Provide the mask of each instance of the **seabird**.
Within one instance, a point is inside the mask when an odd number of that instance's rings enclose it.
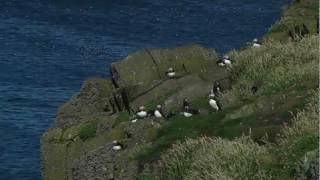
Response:
[[[160,118],[164,117],[163,112],[162,114],[162,109],[161,105],[157,105],[157,107],[155,111],[154,110],[154,115],[156,118]]]
[[[223,62],[226,66],[231,67],[232,67],[232,63],[230,57],[229,59],[229,55],[228,57],[227,55],[223,57]]]
[[[256,37],[254,40],[253,38],[253,45],[252,43],[253,47],[257,47],[256,48],[261,46],[262,45],[258,40]]]
[[[145,107],[144,106],[140,106],[138,110],[138,112],[136,112],[136,116],[140,119],[145,118],[147,116],[147,112],[145,111]]]
[[[176,77],[176,73],[172,67],[168,69],[166,73],[166,76],[169,78],[175,78]]]
[[[211,94],[209,96],[209,105],[214,109],[216,110],[214,111],[218,111],[221,110],[220,106],[215,96]]]
[[[183,114],[185,117],[190,117],[195,114],[199,114],[200,113],[199,110],[192,109],[190,106],[185,106]]]
[[[223,58],[219,58],[218,62],[217,60],[217,65],[221,67],[225,66],[224,59]]]
[[[198,114],[201,112],[198,110],[192,109],[190,104],[187,99],[188,98],[184,98],[183,103],[183,111],[184,109],[183,114],[185,117],[190,117],[194,114]]]
[[[116,140],[112,141],[113,146],[112,149],[116,151],[122,150],[124,147],[124,145],[120,143]]]

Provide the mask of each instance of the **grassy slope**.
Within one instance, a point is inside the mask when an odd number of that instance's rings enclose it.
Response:
[[[289,31],[294,31],[294,28],[298,26],[306,25],[311,34],[315,34],[317,31],[317,19],[319,12],[319,2],[314,0],[300,0],[299,4],[296,0],[295,0],[286,8],[280,20],[273,25],[267,34],[266,33],[265,39],[271,39],[269,38],[276,39],[282,41],[287,41],[289,38],[288,33],[289,35]]]
[[[223,111],[218,113],[210,112],[206,98],[198,99],[192,103],[196,108],[205,109],[210,113],[187,118],[181,116],[177,116],[173,118],[159,130],[154,143],[155,147],[145,154],[138,157],[138,159],[143,159],[149,156],[156,156],[164,149],[169,147],[174,141],[183,139],[187,137],[196,137],[201,135],[218,136],[227,138],[231,138],[239,136],[252,130],[252,134],[255,139],[259,139],[267,133],[273,139],[274,135],[280,131],[282,123],[287,122],[292,117],[291,113],[295,113],[298,109],[302,109],[307,102],[305,99],[311,95],[311,90],[317,86],[317,81],[318,75],[317,70],[316,51],[310,52],[317,47],[317,39],[313,36],[298,43],[282,44],[274,45],[270,44],[263,50],[250,49],[240,52],[236,55],[239,63],[246,63],[246,61],[257,59],[258,56],[262,57],[261,63],[270,62],[269,55],[288,53],[289,54],[296,51],[301,53],[289,59],[284,56],[271,63],[278,65],[277,69],[272,66],[266,67],[254,75],[254,67],[264,66],[258,63],[252,67],[246,69],[246,72],[241,71],[235,80],[237,82],[232,90],[223,96],[231,96],[234,100],[226,103]],[[255,84],[258,79],[260,84],[258,93],[254,95],[250,92],[250,87]],[[299,67],[306,62],[294,61],[304,57],[308,59],[306,63],[311,64],[301,68]],[[233,68],[243,68],[242,65],[237,65]],[[234,74],[239,73],[234,69]],[[287,48],[292,48],[289,52]],[[264,53],[264,57],[259,55]],[[269,108],[274,105],[274,109]],[[306,50],[302,51],[303,47]]]
[[[176,117],[172,119],[158,131],[152,148],[142,151],[136,155],[136,159],[142,162],[146,162],[158,157],[165,150],[171,147],[172,143],[188,138],[194,138],[202,135],[213,136],[217,136],[231,139],[242,135],[243,133],[247,133],[251,130],[251,136],[256,140],[261,140],[264,135],[268,134],[269,140],[273,141],[281,130],[284,123],[290,122],[291,116],[300,110],[304,109],[306,104],[309,103],[308,98],[312,96],[313,92],[318,86],[318,40],[316,36],[310,36],[296,42],[287,42],[288,38],[288,31],[304,22],[310,28],[311,34],[315,34],[315,19],[317,12],[318,6],[316,1],[309,1],[305,0],[300,3],[293,3],[286,10],[282,19],[272,27],[266,36],[270,41],[266,42],[265,46],[259,49],[248,48],[242,51],[233,51],[229,53],[232,58],[238,61],[233,68],[232,73],[232,77],[235,83],[232,90],[225,95],[230,100],[222,112],[196,116],[188,119],[181,117]],[[313,143],[310,148],[305,146],[302,139],[294,151],[298,151],[299,157],[303,157],[307,148],[308,151],[314,149]],[[193,102],[194,106],[204,109],[208,108],[207,101],[204,97]],[[250,89],[253,85],[257,85],[259,89],[258,93],[254,95],[250,94]],[[274,177],[281,174],[285,177],[281,177],[289,180],[288,170],[273,176]],[[319,136],[304,137],[300,137],[312,142]],[[268,110],[269,107],[274,105],[274,109]],[[270,168],[274,170],[278,168]]]

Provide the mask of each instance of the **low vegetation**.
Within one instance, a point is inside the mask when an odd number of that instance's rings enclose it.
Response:
[[[252,129],[252,137],[257,140],[267,134],[272,136],[280,132],[282,122],[287,122],[291,117],[290,111],[295,112],[299,109],[303,108],[308,102],[297,97],[301,96],[306,98],[312,96],[310,90],[315,89],[317,85],[318,74],[317,57],[317,37],[314,36],[303,39],[300,43],[293,42],[284,44],[277,42],[273,44],[267,44],[260,49],[248,49],[240,52],[234,51],[230,53],[232,58],[239,60],[235,64],[232,71],[233,79],[235,82],[233,89],[223,96],[233,96],[234,102],[229,102],[221,112],[212,112],[205,97],[192,102],[194,107],[207,112],[203,114],[187,118],[178,115],[170,119],[157,133],[153,147],[138,154],[137,159],[140,160],[151,159],[160,154],[164,150],[170,147],[173,142],[187,138],[194,138],[202,135],[211,136],[218,136],[231,139],[247,133]],[[288,96],[293,106],[284,104],[283,106],[278,105],[278,112],[266,111],[268,112],[259,112],[259,108],[254,106],[269,106],[265,99],[278,103],[278,98],[282,96]],[[259,89],[257,94],[252,94],[251,89],[252,86],[258,86]],[[268,123],[262,121],[266,120],[278,117],[279,121]],[[233,114],[238,111],[241,114],[235,119],[226,115]],[[262,108],[263,111],[269,108]],[[254,111],[251,113],[245,111]],[[249,108],[242,110],[245,107]],[[256,62],[253,64],[249,63]]]
[[[278,144],[268,143],[264,145],[260,145],[252,140],[252,136],[244,136],[230,140],[219,138],[202,137],[194,139],[189,139],[175,144],[161,156],[159,163],[160,170],[148,175],[144,174],[144,176],[153,179],[192,180],[196,179],[203,180],[240,179],[266,179],[270,180],[275,179],[293,179],[294,177],[296,168],[301,164],[301,159],[311,158],[307,153],[314,152],[318,153],[318,144],[319,138],[318,129],[318,115],[319,111],[315,102],[310,102],[305,110],[300,111],[291,121],[292,125],[285,127],[282,131],[282,136],[278,138]],[[306,172],[312,172],[311,166],[308,163]],[[312,155],[310,162],[316,158]],[[305,173],[300,176],[307,176]]]
[[[282,43],[279,42],[267,43],[262,47],[260,49],[250,48],[243,51],[232,51],[230,54],[231,58],[237,60],[232,71],[232,79],[235,83],[232,91],[238,98],[245,99],[252,95],[251,89],[254,85],[259,88],[259,94],[274,94],[287,89],[293,86],[298,86],[302,84],[296,82],[302,82],[304,86],[314,82],[318,79],[318,40],[317,36],[311,36],[298,42]]]
[[[87,123],[81,126],[81,127],[79,131],[79,136],[82,141],[83,139],[83,141],[93,137],[96,135],[97,127],[97,123],[95,122],[91,122]]]
[[[312,34],[316,34],[318,29],[317,28],[317,21],[319,20],[318,16],[319,10],[319,2],[315,0],[294,0],[284,11],[283,15],[280,20],[271,27],[265,38],[267,40],[274,39],[279,40],[283,42],[291,40],[298,40],[303,37],[304,33]]]
[[[222,96],[228,100],[222,112],[214,113],[208,109],[207,99],[204,97],[193,102],[194,107],[203,109],[206,113],[190,118],[185,118],[181,116],[176,116],[158,130],[157,135],[151,147],[143,149],[135,154],[135,159],[144,163],[159,158],[158,164],[160,168],[156,170],[141,173],[140,179],[165,179],[186,180],[201,179],[205,180],[224,179],[306,179],[315,178],[318,174],[319,131],[318,124],[319,106],[317,100],[318,94],[319,64],[318,66],[319,46],[316,24],[318,12],[318,2],[311,0],[294,1],[285,11],[283,18],[270,29],[261,48],[249,48],[239,51],[234,50],[227,54],[235,61],[231,71],[231,77],[233,84],[232,89]],[[299,31],[303,26],[307,27],[308,33],[302,35]],[[251,87],[257,87],[258,91],[253,93]]]
[[[196,96],[191,103],[193,108],[200,109],[201,113],[188,118],[178,114],[165,120],[157,120],[150,118],[139,120],[136,124],[129,122],[131,117],[127,112],[120,112],[114,115],[112,119],[104,118],[83,123],[75,128],[76,134],[72,129],[64,133],[67,138],[76,144],[73,148],[75,155],[80,146],[87,147],[86,153],[114,140],[118,140],[128,146],[115,157],[128,158],[130,163],[138,164],[139,180],[160,180],[164,179],[173,180],[225,180],[240,179],[253,180],[260,179],[271,180],[312,179],[318,176],[319,128],[318,82],[319,68],[318,60],[319,54],[319,37],[316,33],[316,21],[318,10],[318,2],[314,0],[296,0],[286,9],[282,18],[273,26],[263,40],[263,45],[259,48],[248,47],[241,50],[234,50],[227,53],[233,61],[231,71],[226,71],[222,79],[229,77],[228,82],[231,88],[223,92],[220,99],[223,111],[216,112],[211,109],[208,103],[207,94],[203,97]],[[188,49],[166,50],[168,54],[159,53],[163,51],[146,51],[135,56],[147,59],[153,57],[160,59],[190,60],[190,64],[186,64],[186,74],[190,73],[194,65],[194,59],[211,60],[203,64],[207,71],[214,65],[214,71],[221,69],[213,64],[217,56],[215,52],[211,53],[208,49],[190,46],[194,51],[190,53]],[[158,104],[162,104],[165,109],[165,102],[180,91],[176,88],[173,92],[163,93],[152,99],[146,98],[150,102],[143,103],[147,109],[152,109]],[[153,83],[152,79],[163,78],[164,74],[155,74],[151,67],[148,73],[158,77],[143,77],[148,87]],[[99,106],[104,107],[102,100],[111,89],[107,86],[102,85],[97,89],[102,89],[104,93],[96,97],[102,102]],[[128,162],[116,164],[120,175],[126,170],[133,171],[132,165],[127,170]],[[46,138],[52,142],[59,141],[63,133],[58,131]],[[124,73],[129,83],[136,83],[136,76]],[[159,72],[165,71],[170,64],[166,63],[157,66]],[[125,67],[124,72],[129,72],[131,61],[122,61]],[[88,87],[102,83],[94,80]],[[196,74],[207,76],[204,72],[195,70]],[[180,107],[174,107],[167,110],[175,112]],[[306,27],[309,33],[302,33]],[[256,87],[257,91],[253,92],[251,87]],[[202,54],[192,56],[193,52]],[[82,141],[77,141],[78,134]],[[133,172],[128,172],[130,179]],[[131,89],[133,96],[137,93]],[[176,56],[177,51],[181,56]],[[208,75],[206,80],[211,79]]]

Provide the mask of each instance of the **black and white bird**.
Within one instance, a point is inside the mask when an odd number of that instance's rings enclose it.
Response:
[[[262,44],[261,44],[257,38],[256,38],[254,39],[253,40],[252,45],[254,48],[258,48],[261,47]]]
[[[161,105],[157,105],[156,110],[154,112],[154,116],[157,118],[161,118],[165,117],[162,111],[162,106]]]
[[[184,98],[183,101],[183,112],[182,114],[186,117],[190,117],[195,114],[199,114],[200,112],[201,111],[192,108],[190,103],[187,98]]]
[[[209,96],[209,104],[216,112],[221,110],[221,107],[215,95],[210,93]]]
[[[185,117],[190,117],[196,114],[199,114],[201,112],[198,110],[194,109],[189,106],[185,106],[184,108],[183,115]]]
[[[225,66],[224,59],[223,58],[219,58],[218,62],[217,60],[217,65],[221,67]]]
[[[229,56],[225,55],[223,58],[223,62],[226,66],[231,68],[232,66],[232,62]]]
[[[147,111],[146,111],[144,106],[140,106],[137,112],[136,111],[136,115],[138,119],[142,119],[146,117],[147,117]]]
[[[167,70],[166,75],[168,78],[175,78],[176,77],[176,73],[174,69],[171,67]]]
[[[122,150],[124,147],[124,145],[120,143],[116,140],[112,141],[113,146],[112,149],[116,151]]]

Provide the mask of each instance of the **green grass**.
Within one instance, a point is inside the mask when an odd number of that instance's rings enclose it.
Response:
[[[188,139],[182,143],[178,143],[171,149],[161,156],[162,170],[159,174],[163,179],[175,179],[179,180],[188,179],[265,179],[267,173],[261,168],[270,163],[269,157],[270,157],[265,147],[260,147],[249,138],[245,137],[239,138],[232,141],[215,138],[202,137],[197,139]]]
[[[169,120],[170,121],[158,130],[154,143],[154,146],[148,150],[141,153],[136,156],[136,160],[142,160],[150,158],[157,156],[164,150],[170,147],[171,144],[179,140],[182,140],[188,137],[195,137],[207,134],[207,135],[212,134],[216,131],[219,120],[223,118],[224,113],[217,113],[210,116],[206,116],[196,115],[190,118],[186,118],[181,115],[179,115]]]
[[[128,112],[120,112],[115,120],[112,125],[112,127],[116,127],[117,126],[123,122],[128,122],[130,118],[130,116]]]
[[[302,109],[308,102],[308,95],[305,95],[305,91],[301,92],[295,92],[298,94],[291,94],[291,96],[301,95],[305,97],[301,102],[291,107],[284,107],[284,109],[280,109],[279,112],[269,113],[254,112],[254,113],[248,116],[241,116],[236,119],[226,119],[226,115],[235,111],[246,104],[243,104],[230,106],[222,111],[218,112],[210,112],[210,107],[206,98],[199,98],[191,103],[196,109],[206,109],[210,113],[206,114],[195,115],[189,118],[179,115],[173,117],[158,130],[156,132],[156,136],[154,137],[153,146],[137,153],[134,159],[141,161],[147,161],[156,157],[159,157],[162,152],[171,147],[172,144],[178,141],[183,141],[187,138],[194,138],[205,135],[206,136],[217,136],[229,139],[231,140],[244,134],[249,135],[255,140],[260,140],[267,135],[271,141],[275,140],[276,136],[281,130],[282,123],[288,121],[292,116],[292,114],[288,112],[296,113],[298,109]],[[249,101],[247,101],[248,104],[253,104],[261,99],[256,98]],[[268,118],[271,122],[266,124],[264,120]],[[275,118],[280,119],[276,121],[271,121]]]
[[[309,36],[294,42],[288,41],[288,33],[298,26],[306,25],[312,34],[316,34],[315,19],[318,14],[318,2],[314,0],[301,0],[301,3],[293,3],[285,10],[283,18],[271,28],[266,36],[264,45],[258,49],[250,48],[239,51],[233,51],[228,53],[232,59],[236,60],[231,72],[231,76],[233,83],[233,88],[229,93],[238,100],[219,113],[212,113],[206,98],[200,98],[192,102],[193,107],[204,110],[210,113],[186,118],[179,116],[175,117],[158,130],[153,146],[136,155],[136,160],[144,162],[161,155],[165,168],[171,168],[172,172],[165,170],[165,172],[170,174],[171,179],[184,179],[185,174],[194,174],[194,169],[189,169],[193,162],[199,163],[194,168],[201,167],[197,175],[203,175],[206,179],[210,179],[220,172],[229,172],[228,166],[219,167],[218,160],[207,162],[207,160],[221,152],[216,152],[208,156],[215,148],[204,148],[203,159],[192,151],[192,144],[188,142],[187,138],[199,138],[199,136],[218,136],[231,140],[244,134],[255,140],[260,140],[268,133],[267,141],[278,142],[278,135],[281,131],[285,137],[276,145],[267,145],[268,152],[253,159],[249,155],[231,163],[239,163],[244,166],[252,162],[260,161],[258,165],[253,163],[245,170],[241,165],[234,171],[243,171],[238,175],[247,174],[243,178],[252,179],[259,177],[266,179],[292,179],[291,171],[306,153],[318,149],[319,135],[314,126],[310,125],[310,112],[298,113],[291,123],[292,128],[286,128],[282,132],[282,122],[288,122],[293,115],[305,108],[309,102],[310,90],[317,88],[319,68],[318,63],[319,49],[318,36]],[[256,108],[253,114],[247,115],[234,119],[225,119],[228,113],[233,113],[244,105],[258,101],[261,96],[268,97],[270,101],[275,102],[276,111],[271,113],[267,112],[262,113]],[[207,177],[203,170],[213,167],[218,172]],[[259,87],[258,93],[253,96],[249,89],[254,85]],[[283,105],[278,103],[282,102],[278,98],[283,95],[290,96]],[[232,174],[222,174],[221,178],[225,177],[239,179]],[[227,157],[220,162],[229,161]],[[253,145],[244,143],[244,147]],[[260,172],[262,174],[254,174],[253,171]],[[178,147],[171,144],[178,143]],[[207,146],[209,142],[202,146]],[[166,155],[169,150],[170,155]]]
[[[97,122],[88,122],[90,123],[83,124],[80,129],[79,131],[79,135],[80,139],[84,141],[90,138],[91,138],[95,137],[97,129]]]
[[[301,2],[299,3],[292,3],[284,10],[283,15],[279,21],[272,26],[268,32],[265,37],[266,40],[269,39],[284,41],[288,41],[289,39],[289,31],[294,32],[295,27],[302,27],[303,24],[306,25],[311,34],[316,34],[316,19],[318,15],[319,7],[318,1],[316,0],[301,0]]]
[[[190,133],[190,122],[186,121],[187,130],[182,129],[177,132],[178,127],[182,125],[178,118],[177,120],[160,131],[160,138],[168,137],[168,134],[177,135],[172,137],[181,137],[186,133],[196,135],[197,139],[191,139],[184,137],[183,141],[178,142],[165,152],[161,154],[161,170],[149,174],[145,174],[145,177],[161,177],[164,179],[195,179],[195,177],[202,179],[255,179],[280,180],[278,179],[288,180],[294,178],[292,173],[295,168],[306,155],[310,152],[317,151],[319,144],[319,138],[317,122],[318,122],[318,110],[317,103],[310,103],[313,98],[307,98],[309,103],[305,110],[299,112],[292,120],[292,126],[286,127],[282,130],[284,134],[280,139],[279,144],[268,144],[265,146],[260,146],[252,140],[252,136],[238,138],[231,140],[210,138],[208,137],[200,137],[191,131]],[[207,124],[205,119],[194,129],[199,129],[204,132],[203,125]],[[230,132],[237,136],[237,129],[228,128],[230,129],[222,129],[226,132]],[[268,128],[273,131],[276,127],[258,127],[261,128]],[[233,123],[227,122],[228,126],[234,125]],[[159,153],[159,148],[157,152],[153,151],[153,153]]]
[[[292,163],[295,163],[301,159],[307,152],[317,149],[319,145],[319,135],[315,134],[306,134],[301,137],[297,138],[293,145],[292,146],[289,153],[288,154],[289,161]]]
[[[262,47],[258,49],[251,48],[241,51],[233,51],[229,53],[231,58],[237,60],[232,69],[231,74],[231,78],[235,83],[231,92],[239,99],[249,99],[252,95],[250,88],[254,85],[258,86],[259,90],[258,91],[259,94],[273,94],[305,81],[311,82],[318,79],[318,45],[319,45],[317,36],[312,36],[302,40],[299,42],[291,42],[284,44],[277,42],[267,43]]]

